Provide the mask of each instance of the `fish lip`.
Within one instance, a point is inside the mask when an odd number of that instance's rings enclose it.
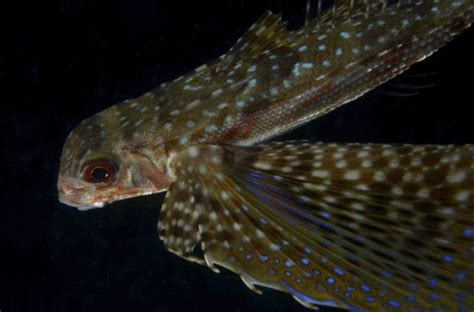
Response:
[[[59,202],[68,206],[70,206],[76,208],[81,211],[84,211],[92,209],[99,208],[103,207],[106,203],[107,202],[102,202],[82,203],[74,202],[72,201],[67,199],[60,193],[58,197],[59,197]]]

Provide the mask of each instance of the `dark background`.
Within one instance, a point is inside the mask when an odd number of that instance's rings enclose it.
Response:
[[[268,290],[261,297],[248,290],[236,275],[226,272],[216,275],[208,269],[185,261],[167,252],[157,237],[156,226],[163,195],[156,195],[119,202],[102,209],[83,212],[58,204],[56,196],[56,180],[61,147],[69,131],[84,118],[122,100],[140,95],[161,83],[176,77],[225,52],[240,35],[267,9],[281,11],[293,27],[303,22],[305,1],[196,1],[118,0],[111,3],[80,0],[64,0],[32,3],[17,2],[16,6],[2,7],[0,47],[0,140],[1,156],[0,195],[0,307],[1,311],[170,311],[254,311],[307,311],[288,295]],[[345,142],[474,143],[472,106],[474,82],[474,30],[470,29],[428,60],[417,66],[407,75],[292,133],[284,138],[311,138],[324,141]],[[415,96],[399,97],[388,95],[396,84],[421,85],[433,82],[437,84]]]

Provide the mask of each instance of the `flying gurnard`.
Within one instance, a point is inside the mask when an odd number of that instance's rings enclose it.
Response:
[[[287,292],[306,307],[331,306],[360,311],[400,310],[407,311],[466,311],[474,308],[474,144],[461,146],[366,144],[336,144],[305,142],[264,142],[347,103],[404,71],[411,65],[427,57],[474,21],[474,0],[348,1],[342,0],[297,30],[288,31],[280,17],[268,12],[247,31],[225,55],[137,98],[119,103],[81,122],[69,135],[63,149],[58,184],[60,202],[86,210],[126,198],[167,191],[158,225],[159,235],[167,249],[184,258],[216,269],[216,264],[239,274],[246,285],[258,293],[257,285]]]

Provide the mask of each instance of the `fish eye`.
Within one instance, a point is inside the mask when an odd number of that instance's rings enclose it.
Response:
[[[118,170],[118,166],[114,162],[110,160],[95,160],[95,161],[85,164],[82,171],[82,176],[85,181],[91,183],[110,183],[114,181]]]

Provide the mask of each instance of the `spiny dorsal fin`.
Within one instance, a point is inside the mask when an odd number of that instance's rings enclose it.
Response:
[[[288,41],[288,33],[286,30],[286,22],[283,22],[280,16],[276,15],[269,11],[266,11],[262,17],[255,23],[248,30],[242,37],[238,39],[234,46],[229,51],[229,52],[222,56],[224,64],[235,63],[243,60],[247,60],[256,57],[265,51],[274,49],[286,45]]]

